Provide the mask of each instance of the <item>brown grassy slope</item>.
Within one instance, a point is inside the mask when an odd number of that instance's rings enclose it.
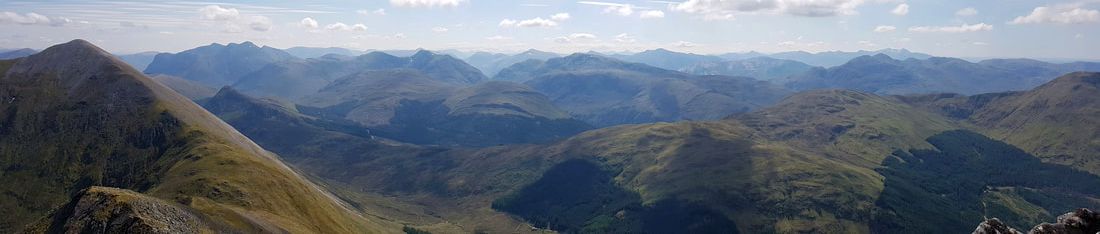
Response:
[[[280,161],[229,126],[182,96],[157,83],[88,42],[79,40],[49,48],[42,53],[17,61],[0,80],[0,96],[8,98],[0,106],[0,163],[4,184],[0,190],[0,206],[11,214],[0,218],[0,230],[16,230],[66,201],[70,195],[89,186],[99,185],[131,189],[160,198],[180,202],[234,229],[248,232],[282,230],[297,233],[387,232],[397,228],[379,221],[366,219],[349,211],[316,186],[304,179]]]
[[[1100,160],[1094,156],[1100,155],[1100,115],[1100,73],[1091,73],[1079,72],[1065,75],[1030,91],[995,100],[976,111],[969,119],[976,124],[989,129],[988,134],[1019,147],[1051,162],[1068,165],[1100,175]]]
[[[899,97],[903,100],[915,106],[974,125],[974,129],[992,137],[1014,145],[1049,162],[1067,165],[1096,174],[1100,174],[1100,161],[1093,156],[1100,154],[1100,121],[1095,117],[1100,115],[1100,73],[1077,72],[1068,74],[1028,91],[986,94],[970,96],[952,95],[932,95]]]

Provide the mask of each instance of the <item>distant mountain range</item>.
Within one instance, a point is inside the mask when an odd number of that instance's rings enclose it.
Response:
[[[917,53],[904,49],[883,49],[874,51],[866,51],[862,50],[854,52],[831,51],[827,52],[811,53],[799,51],[777,53],[768,55],[770,57],[780,59],[794,60],[815,66],[826,67],[831,67],[841,65],[849,61],[858,57],[882,54],[898,59],[905,60],[910,58],[919,59],[927,59],[934,56],[921,53]]]
[[[511,55],[505,54],[481,52],[475,53],[464,60],[469,64],[478,68],[486,75],[491,77],[496,75],[501,70],[512,65],[529,60],[546,60],[552,58],[560,57],[560,55],[553,53],[540,51],[532,49],[521,53]]]
[[[597,55],[579,53],[542,62],[534,60],[514,65],[501,71],[494,79],[524,82],[534,89],[545,94],[556,104],[574,116],[596,126],[608,126],[622,124],[668,121],[717,119],[728,115],[747,111],[771,104],[786,95],[787,91],[765,82],[743,77],[709,76],[697,76],[636,63],[631,63]]]
[[[795,90],[804,90],[837,88],[884,94],[954,93],[969,94],[1022,90],[1026,90],[1044,83],[1062,74],[1077,71],[1100,71],[1100,63],[1083,63],[1055,64],[1031,60],[989,60],[978,63],[972,63],[961,59],[936,57],[925,59],[912,59],[898,60],[884,54],[871,56],[862,56],[851,60],[843,65],[829,68],[815,68],[802,74],[794,75],[777,82]]]
[[[0,51],[0,59],[12,59],[24,57],[37,53],[37,51],[33,49],[25,48],[24,49],[20,49],[4,51]]]
[[[355,50],[337,47],[329,47],[325,48],[311,47],[292,47],[283,50],[292,55],[302,59],[317,58],[322,57],[326,55],[332,54],[346,56],[359,56],[367,52],[363,51]]]
[[[251,73],[245,75],[232,86],[243,92],[254,96],[269,97],[278,97],[290,101],[298,101],[305,96],[315,93],[337,79],[359,72],[374,70],[399,69],[411,69],[419,71],[431,78],[446,83],[464,86],[474,84],[488,79],[480,71],[460,60],[448,55],[443,55],[424,50],[407,57],[399,57],[380,52],[373,52],[355,57],[332,55],[311,59],[289,59],[284,61],[272,63]]]
[[[269,47],[259,47],[250,42],[239,43],[231,43],[227,45],[213,44],[173,54],[169,53],[158,54],[144,71],[144,73],[169,75],[191,80],[210,87],[219,87],[236,83],[243,77],[272,63],[294,59],[294,56],[281,50]]]
[[[716,56],[703,55],[687,53],[675,52],[664,49],[655,49],[627,55],[620,54],[606,55],[608,57],[614,58],[625,61],[638,63],[642,63],[669,70],[682,70],[701,63],[714,63],[723,61],[723,58]]]
[[[715,62],[703,62],[681,69],[683,72],[702,75],[716,75],[739,76],[750,77],[765,81],[780,80],[796,74],[801,74],[815,67],[803,63],[791,60],[778,59],[767,57],[754,57],[750,58],[737,60],[727,60]]]
[[[155,58],[161,52],[140,52],[142,53],[128,54],[118,55],[119,58],[130,65],[139,70],[144,70],[152,63]]]

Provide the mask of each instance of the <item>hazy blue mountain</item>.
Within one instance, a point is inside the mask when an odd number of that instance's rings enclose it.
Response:
[[[700,63],[720,62],[724,59],[716,56],[703,55],[677,52],[664,49],[655,49],[627,55],[606,55],[606,56],[624,61],[642,63],[661,68],[671,70],[681,70]]]
[[[496,53],[479,52],[472,55],[464,60],[469,64],[479,69],[486,75],[490,77],[494,76],[501,70],[514,64],[533,59],[536,60],[546,60],[552,58],[561,57],[558,54],[531,49],[520,53],[511,55]]]
[[[767,82],[745,77],[719,76],[697,76],[659,68],[639,63],[633,63],[596,55],[579,53],[545,61],[529,60],[503,70],[495,79],[523,81],[534,89],[547,95],[551,101],[577,118],[597,126],[666,121],[716,119],[768,105],[777,101],[789,92]]]
[[[218,90],[212,87],[205,86],[194,81],[168,75],[156,75],[149,78],[192,100],[197,101],[214,96]]]
[[[284,49],[284,51],[299,58],[303,58],[304,59],[321,57],[325,55],[332,54],[342,55],[347,56],[357,56],[365,53],[364,51],[354,50],[345,48],[337,47],[329,47],[325,48],[315,47],[293,47]]]
[[[883,49],[875,51],[866,51],[862,50],[854,52],[833,51],[814,53],[799,51],[785,52],[772,54],[767,56],[774,58],[792,60],[801,62],[815,66],[828,67],[836,66],[844,64],[857,57],[871,55],[884,54],[893,58],[904,60],[909,58],[922,59],[932,58],[933,56],[921,53],[912,52],[906,49]]]
[[[703,75],[718,75],[739,76],[752,77],[761,80],[772,80],[785,78],[791,75],[803,73],[813,68],[812,66],[792,60],[776,59],[768,57],[755,57],[746,59],[739,60],[699,63],[681,70],[687,73]]]
[[[131,54],[118,55],[118,57],[136,69],[141,70],[145,70],[154,60],[156,55],[160,54],[160,52],[148,51],[150,52],[143,52],[139,53]]]
[[[294,56],[281,50],[269,47],[259,47],[250,42],[238,43],[223,45],[217,43],[189,50],[174,54],[166,53],[156,55],[153,62],[143,71],[148,74],[163,74],[175,76],[195,81],[210,87],[219,87],[236,83],[242,77],[272,63],[294,59]]]
[[[546,96],[521,84],[495,81],[464,87],[434,79],[420,71],[407,69],[369,71],[351,75],[337,80],[302,101],[310,114],[327,118],[354,122],[374,130],[377,135],[409,143],[480,146],[511,143],[527,143],[540,142],[567,137],[591,128],[589,125],[574,119],[567,113],[552,104]]]
[[[332,54],[318,58],[304,59],[294,59],[270,64],[257,71],[246,75],[232,86],[238,90],[250,95],[262,97],[276,97],[295,102],[308,95],[315,93],[337,79],[360,72],[372,70],[397,69],[409,69],[416,70],[434,80],[453,85],[464,86],[477,83],[488,79],[480,71],[464,62],[449,55],[437,54],[423,49],[409,57],[399,57],[380,52],[373,52],[355,57],[351,57]]]
[[[501,70],[492,80],[498,80],[518,82],[525,82],[541,75],[559,72],[579,71],[608,69],[615,70],[621,70],[673,77],[682,77],[690,75],[674,71],[658,68],[647,64],[626,62],[612,58],[598,55],[581,53],[576,53],[565,57],[549,59],[545,61],[533,60],[529,60],[515,64],[507,68]]]
[[[972,94],[998,92],[1030,89],[1047,82],[1063,74],[1078,70],[1093,71],[1100,69],[1100,64],[1090,63],[1054,64],[1031,60],[991,60],[980,63],[972,63],[961,59],[936,57],[925,59],[916,59],[896,60],[884,54],[871,56],[860,56],[843,65],[830,68],[815,68],[802,74],[795,75],[779,82],[794,90],[827,89],[832,88],[849,89],[882,94],[911,94],[948,92],[949,93]]]
[[[731,53],[719,54],[718,57],[728,60],[742,60],[752,58],[767,56],[767,54],[760,53],[755,51],[748,51],[750,52],[746,52],[738,53],[737,52]]]
[[[25,48],[23,49],[19,49],[0,52],[0,59],[12,59],[24,57],[37,53],[37,51],[33,49]]]

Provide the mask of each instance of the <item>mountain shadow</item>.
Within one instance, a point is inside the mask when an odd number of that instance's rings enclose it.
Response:
[[[1001,209],[1020,210],[1027,208],[1057,212],[1070,205],[1050,201],[1071,201],[1076,199],[1051,199],[1056,193],[1063,196],[1092,197],[1100,196],[1100,177],[1059,165],[1043,163],[1037,158],[1015,147],[979,134],[963,130],[954,130],[940,133],[927,139],[937,150],[922,150],[898,151],[886,159],[879,171],[885,178],[885,187],[876,204],[881,209],[873,217],[870,223],[872,233],[944,233],[971,229],[974,223],[981,222],[984,216],[994,214],[1014,226],[1031,226],[1052,218],[1048,211],[1031,218],[1027,212],[997,212]],[[1098,205],[1082,202],[1079,206],[1084,207]],[[1015,203],[1005,203],[1006,196]],[[1001,202],[988,202],[997,199]]]

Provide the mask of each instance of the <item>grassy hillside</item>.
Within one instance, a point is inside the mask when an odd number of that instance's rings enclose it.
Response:
[[[973,96],[943,95],[912,97],[903,98],[917,106],[976,125],[975,130],[1019,147],[1049,162],[1067,165],[1096,174],[1100,174],[1100,161],[1092,157],[1100,152],[1100,128],[1100,122],[1095,118],[1100,112],[1100,87],[1100,73],[1077,72],[1065,75],[1039,87],[1028,91],[977,95]]]
[[[0,219],[0,231],[16,231],[65,203],[76,193],[91,186],[105,186],[129,189],[161,199],[177,202],[210,217],[210,221],[229,229],[244,232],[346,233],[351,232],[389,232],[398,228],[384,222],[360,216],[350,211],[330,195],[286,166],[274,155],[267,152],[226,124],[182,96],[162,86],[87,42],[78,40],[49,48],[41,53],[15,62],[0,81],[0,96],[11,98],[0,104],[0,173],[4,178],[0,194],[0,206],[9,213]]]

